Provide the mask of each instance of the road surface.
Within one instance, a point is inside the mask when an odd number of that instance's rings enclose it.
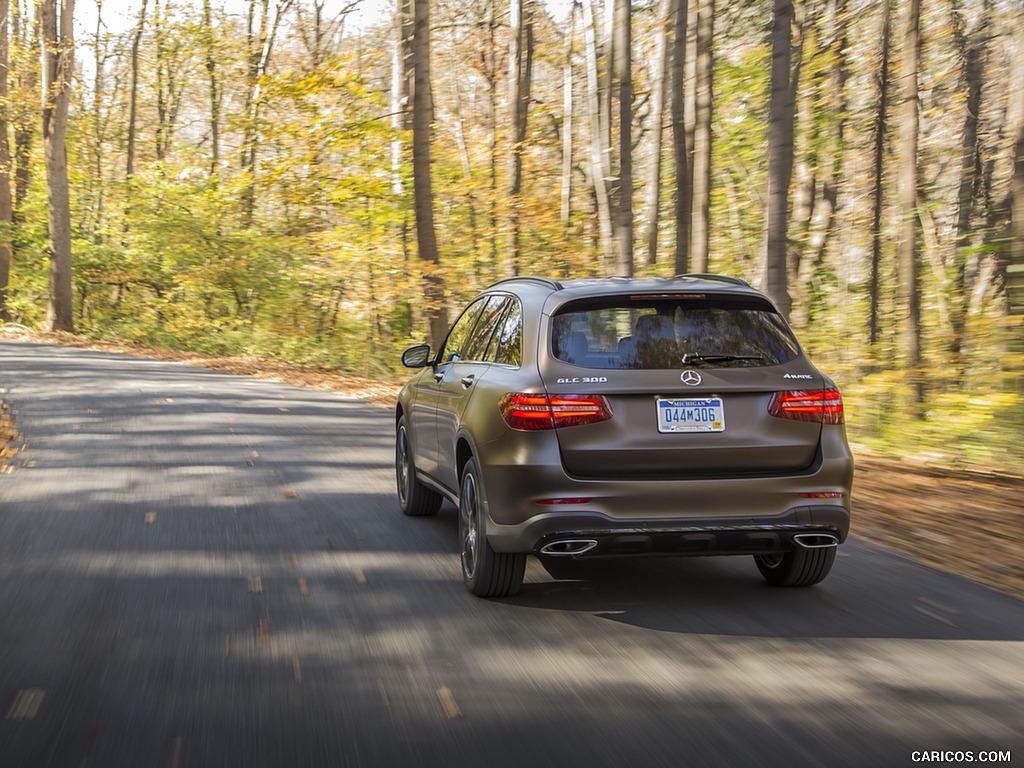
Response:
[[[148,359],[16,342],[0,342],[0,396],[11,405],[26,445],[0,486],[0,767],[91,766],[138,768],[340,766],[881,766],[914,764],[915,752],[947,750],[1024,762],[1024,603],[852,538],[826,583],[807,590],[774,589],[762,582],[750,558],[641,560],[586,564],[557,581],[531,558],[523,591],[514,598],[489,602],[471,597],[460,584],[455,510],[448,504],[436,518],[403,518],[393,493],[393,418],[390,410],[324,393]]]

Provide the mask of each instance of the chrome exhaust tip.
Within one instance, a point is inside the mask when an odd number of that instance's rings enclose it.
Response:
[[[804,533],[794,535],[793,539],[796,544],[804,548],[812,549],[819,548],[829,548],[838,546],[839,542],[838,538],[834,535],[829,533]]]
[[[584,553],[596,547],[599,543],[595,540],[589,539],[561,539],[549,543],[545,545],[539,550],[541,554],[557,556],[572,556]]]

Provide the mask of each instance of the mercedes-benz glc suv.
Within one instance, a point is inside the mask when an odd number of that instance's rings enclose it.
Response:
[[[845,432],[843,400],[835,384],[811,364],[771,300],[738,278],[700,274],[666,278],[557,280],[524,276],[495,282],[468,304],[437,351],[420,344],[405,351],[402,363],[421,370],[401,390],[396,409],[396,474],[400,507],[407,516],[435,515],[446,498],[458,507],[462,572],[469,591],[481,597],[511,596],[522,586],[527,554],[549,559],[652,555],[750,555],[768,583],[804,587],[824,580],[849,529],[853,463]]]

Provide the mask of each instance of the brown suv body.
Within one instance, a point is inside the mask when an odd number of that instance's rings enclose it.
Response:
[[[396,411],[399,499],[406,514],[432,514],[446,497],[459,506],[464,573],[470,591],[485,596],[511,594],[521,583],[526,554],[571,558],[623,555],[754,555],[762,574],[774,584],[813,584],[825,577],[849,528],[853,463],[846,439],[841,400],[834,384],[809,362],[771,301],[739,280],[701,275],[662,279],[552,281],[533,277],[498,282],[470,303],[436,356],[419,347],[408,350],[405,362],[424,369],[402,389]]]

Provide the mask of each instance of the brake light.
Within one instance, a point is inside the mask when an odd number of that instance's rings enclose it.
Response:
[[[529,431],[551,429],[596,423],[610,419],[612,415],[610,407],[606,399],[602,396],[556,395],[521,393],[508,393],[501,398],[499,406],[503,419],[513,429]]]
[[[841,395],[837,389],[827,388],[822,390],[795,390],[776,392],[773,396],[768,408],[769,413],[774,417],[808,422],[835,425],[845,423],[844,408]]]

